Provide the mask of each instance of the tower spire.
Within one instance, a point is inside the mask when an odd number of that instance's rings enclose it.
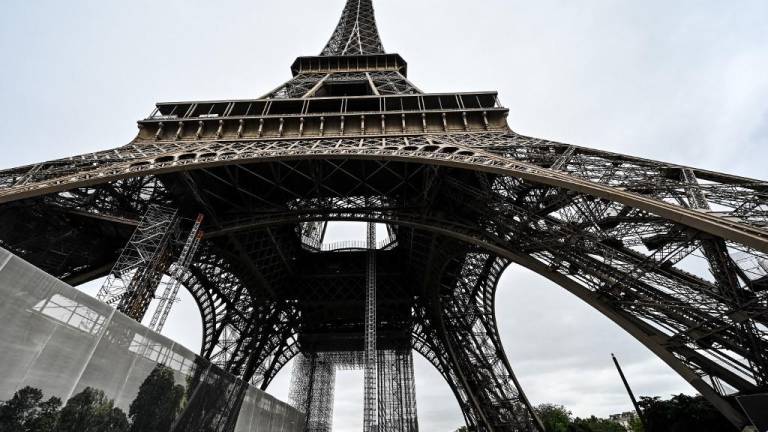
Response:
[[[348,0],[342,14],[341,18],[328,43],[321,53],[321,56],[383,54],[384,50],[378,31],[375,18],[372,0]]]

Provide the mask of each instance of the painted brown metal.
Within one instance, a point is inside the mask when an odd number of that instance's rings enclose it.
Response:
[[[494,299],[500,274],[510,263],[521,265],[562,286],[626,330],[682,376],[739,427],[747,424],[744,415],[730,403],[720,382],[746,395],[768,386],[768,182],[523,136],[512,131],[495,92],[425,94],[407,79],[404,59],[383,51],[370,0],[349,0],[336,30],[320,56],[299,58],[292,66],[293,77],[259,99],[159,103],[149,117],[139,121],[139,134],[130,144],[115,149],[0,171],[0,244],[63,279],[85,281],[106,273],[149,205],[172,206],[188,217],[206,213],[206,236],[182,281],[199,305],[203,322],[203,355],[264,389],[293,356],[361,351],[363,344],[365,261],[355,248],[332,249],[321,245],[327,221],[385,222],[393,238],[376,251],[377,347],[397,353],[412,347],[435,366],[453,389],[468,425],[479,430],[542,430],[505,354],[498,332]],[[415,430],[415,422],[403,421],[399,430]]]

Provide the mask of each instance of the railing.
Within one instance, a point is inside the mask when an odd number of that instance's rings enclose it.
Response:
[[[341,241],[329,243],[322,243],[319,247],[305,243],[303,245],[306,249],[318,252],[337,252],[355,250],[367,250],[367,244],[366,240],[347,240],[345,241]],[[388,250],[397,246],[397,240],[389,238],[386,238],[376,243],[376,249],[383,250]]]
[[[303,73],[357,72],[369,72],[396,71],[400,72],[403,76],[407,76],[407,64],[403,58],[397,54],[370,54],[372,55],[352,56],[308,56],[300,57],[295,61],[291,67],[292,72],[294,76]]]
[[[263,99],[228,101],[210,101],[158,103],[146,121],[174,119],[209,119],[284,116],[340,115],[358,113],[439,112],[503,109],[496,92],[474,92],[467,93],[362,96],[344,97],[325,97],[302,99]]]

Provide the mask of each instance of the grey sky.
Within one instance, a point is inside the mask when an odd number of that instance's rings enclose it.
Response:
[[[502,101],[509,107],[511,128],[524,134],[766,179],[768,130],[768,3],[763,0],[716,1],[520,0],[375,0],[384,47],[409,61],[409,78],[426,91],[499,90]],[[317,55],[332,31],[345,0],[102,1],[6,0],[0,19],[0,130],[1,168],[118,146],[134,138],[136,120],[147,115],[156,101],[258,97],[289,78],[289,65],[297,55]],[[561,402],[578,414],[605,415],[631,408],[610,361],[610,352],[617,352],[637,393],[644,395],[691,391],[690,387],[626,334],[578,300],[540,277],[515,267],[505,273],[497,301],[502,337],[516,372],[533,402]],[[423,360],[417,359],[418,406],[422,430],[450,431],[463,421],[447,385]],[[362,379],[354,373],[340,374],[335,417],[337,430],[359,430],[362,417]],[[189,301],[183,301],[172,314],[165,332],[196,350],[199,346],[199,316]],[[282,371],[271,392],[285,398],[289,371]]]

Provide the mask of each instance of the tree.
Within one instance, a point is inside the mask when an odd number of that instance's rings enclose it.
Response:
[[[24,425],[28,419],[32,416],[35,408],[43,396],[41,390],[27,386],[17,391],[11,399],[5,402],[0,405],[0,431],[4,432],[19,431],[24,429]]]
[[[645,432],[642,422],[639,417],[640,416],[635,416],[630,420],[629,431],[632,432]]]
[[[83,391],[70,398],[60,413],[57,432],[127,432],[129,425],[128,421],[123,411],[118,408],[114,407],[114,401],[107,398],[103,391],[97,390],[87,386]]]
[[[28,420],[25,424],[25,432],[54,432],[59,416],[59,410],[62,404],[61,400],[57,397],[52,397],[45,401],[38,402],[38,408],[35,415]]]
[[[98,412],[94,420],[93,431],[104,432],[124,432],[129,430],[130,425],[127,417],[121,409],[115,407],[103,406]]]
[[[143,382],[136,397],[129,407],[129,415],[132,421],[131,432],[164,432],[169,430],[175,418],[178,414],[185,395],[184,386],[176,385],[173,370],[165,366],[158,364]]]
[[[61,401],[59,398],[53,397],[44,402],[42,390],[27,386],[17,391],[11,399],[0,404],[0,432],[53,432],[56,422]]]
[[[563,406],[562,405],[548,404],[541,404],[534,408],[535,413],[541,420],[547,432],[567,432],[572,419],[572,413]]]
[[[584,419],[579,418],[573,419],[572,414],[568,409],[561,405],[551,404],[541,404],[534,408],[535,414],[539,417],[543,424],[546,432],[627,432],[624,427],[615,422],[605,419],[601,419],[594,416]],[[456,430],[455,432],[467,432],[468,430],[465,426]]]
[[[657,397],[642,397],[639,403],[646,422],[647,432],[725,432],[737,430],[718,411],[701,396],[690,396],[681,394],[673,396],[668,400],[662,400]]]
[[[591,416],[592,417],[586,419],[576,418],[571,424],[567,430],[569,432],[626,432],[624,427],[612,421]]]

